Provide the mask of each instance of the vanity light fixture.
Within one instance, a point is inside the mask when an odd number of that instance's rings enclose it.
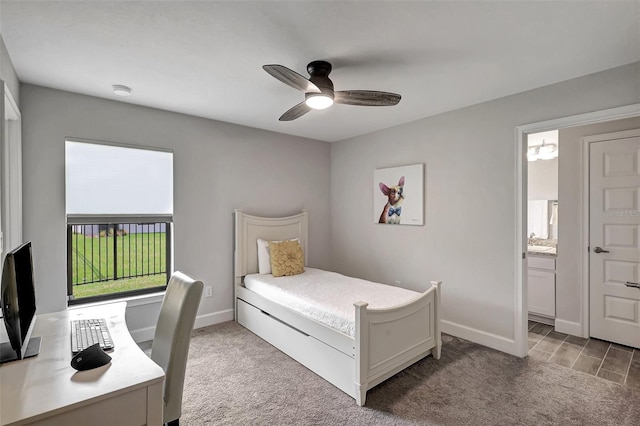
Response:
[[[527,155],[528,161],[544,160],[548,160],[553,159],[558,157],[558,145],[555,143],[547,143],[543,140],[541,145],[533,145],[528,148]]]
[[[131,88],[127,86],[123,85],[112,85],[113,93],[117,95],[126,97],[131,95]]]
[[[556,158],[558,155],[558,146],[555,144],[545,144],[545,141],[543,140],[542,144],[539,149],[539,158],[544,160]]]
[[[539,146],[532,146],[528,148],[527,154],[527,158],[530,162],[538,160],[539,156]]]

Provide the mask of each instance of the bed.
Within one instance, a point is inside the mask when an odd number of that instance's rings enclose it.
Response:
[[[305,301],[283,292],[281,287],[299,286],[309,288],[317,287],[318,280],[329,284],[335,280],[337,286],[347,277],[341,275],[308,267],[308,211],[282,218],[268,218],[249,215],[240,210],[235,210],[234,274],[235,278],[235,317],[237,322],[305,366],[355,399],[357,405],[364,406],[368,390],[430,354],[436,359],[440,359],[441,347],[440,319],[440,297],[441,281],[431,281],[429,288],[422,293],[402,291],[395,287],[352,279],[354,288],[362,287],[359,294],[372,294],[369,285],[377,286],[379,291],[392,291],[387,295],[380,297],[369,296],[352,301],[352,314],[345,311],[344,306],[336,308],[338,315],[326,320],[323,307],[317,315],[312,312],[320,302],[313,298]],[[305,270],[301,276],[275,278],[268,276],[258,276],[258,253],[257,240],[280,241],[298,238],[303,249]],[[283,293],[284,300],[276,298],[276,293]],[[386,305],[381,299],[388,299]]]

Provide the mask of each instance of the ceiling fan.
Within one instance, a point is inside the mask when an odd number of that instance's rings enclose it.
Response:
[[[334,86],[328,76],[332,69],[331,63],[324,61],[318,60],[310,62],[307,66],[307,72],[311,75],[309,79],[284,66],[275,64],[262,66],[264,70],[278,80],[305,93],[305,100],[286,111],[278,120],[283,121],[291,121],[300,117],[313,109],[326,109],[334,103],[362,106],[390,106],[398,104],[401,98],[399,94],[377,91],[358,90],[334,91]]]

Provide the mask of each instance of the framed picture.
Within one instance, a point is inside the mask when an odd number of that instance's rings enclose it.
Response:
[[[404,225],[424,225],[424,164],[418,164],[397,167],[378,169],[374,170],[373,191],[374,206],[373,210],[374,223]]]

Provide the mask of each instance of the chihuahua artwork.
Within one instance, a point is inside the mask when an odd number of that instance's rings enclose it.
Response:
[[[425,198],[424,163],[374,169],[371,184],[373,203],[370,217],[374,224],[389,224],[407,226],[420,226],[424,225],[424,202]]]
[[[401,204],[404,199],[403,191],[405,182],[405,178],[403,175],[399,180],[398,184],[390,187],[382,182],[379,183],[379,187],[382,193],[387,197],[387,201],[381,214],[378,223],[385,224],[400,224],[401,218],[402,208]]]

